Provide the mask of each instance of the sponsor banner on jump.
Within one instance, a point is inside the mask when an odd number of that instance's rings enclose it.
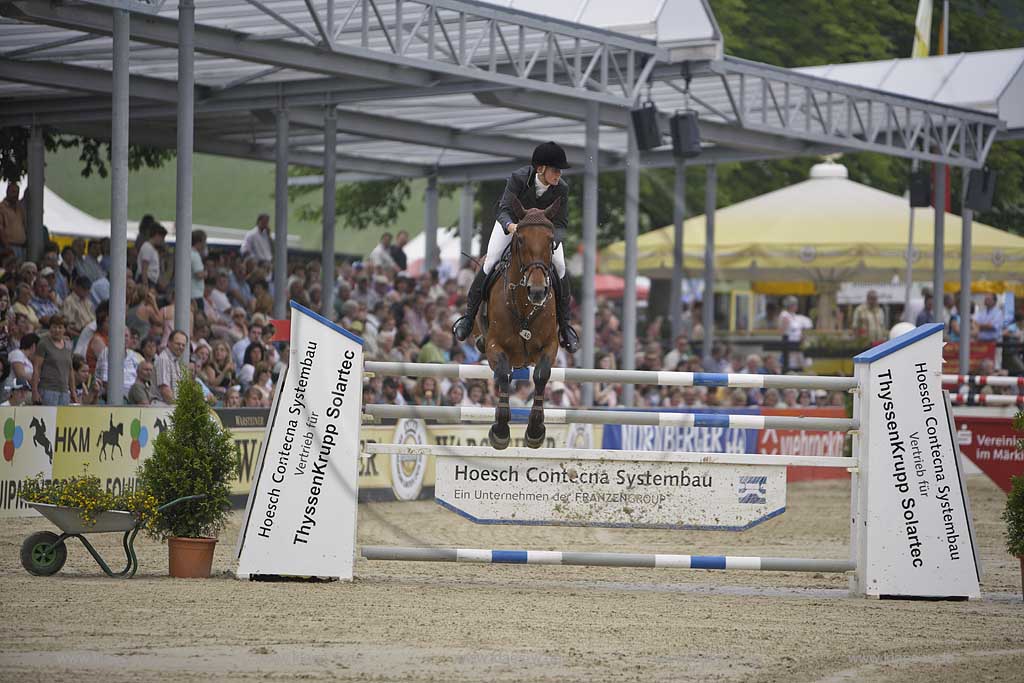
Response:
[[[756,453],[757,434],[755,430],[738,429],[727,427],[693,427],[626,425],[604,425],[602,432],[602,448],[616,450],[704,452],[725,453]],[[659,412],[700,413],[740,415],[760,414],[757,409],[723,408],[663,410]]]
[[[23,480],[27,477],[34,477],[40,474],[46,479],[52,479],[53,446],[57,421],[57,408],[47,407],[4,408],[0,413],[0,423],[3,429],[3,458],[0,462],[0,517],[38,516],[36,512],[23,503],[19,497]]]
[[[958,596],[978,597],[980,593],[976,549],[948,397],[942,392],[942,324],[925,325],[856,357],[858,382],[864,389],[861,406],[861,448],[868,449],[861,459],[861,477],[867,477],[867,495],[860,498],[860,512],[865,521],[859,541],[865,558],[863,590],[869,595]]]
[[[277,389],[238,544],[238,577],[274,575],[352,579],[354,564],[362,379],[362,340],[321,316],[292,302],[291,333],[288,370]]]
[[[742,531],[784,512],[787,480],[784,466],[765,466],[592,460],[480,459],[437,457],[437,503],[480,524],[522,524],[720,530]]]
[[[1011,477],[1024,475],[1024,453],[1016,448],[1020,435],[1014,432],[1011,419],[1007,417],[962,416],[958,412],[954,417],[957,439],[961,452],[978,466],[995,484],[1009,494],[1012,487]]]
[[[844,433],[836,431],[816,431],[793,429],[763,429],[758,432],[756,453],[771,455],[795,455],[841,457],[845,454],[846,438]],[[791,482],[798,481],[828,479],[842,479],[850,477],[846,470],[834,468],[793,466],[788,468],[787,478]],[[795,416],[848,418],[845,409],[837,407],[778,409],[761,409],[761,414],[767,416]]]

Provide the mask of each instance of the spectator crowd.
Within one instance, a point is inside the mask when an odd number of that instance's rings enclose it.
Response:
[[[203,230],[192,232],[189,302],[174,301],[173,255],[165,241],[168,231],[149,215],[140,222],[136,244],[129,249],[123,393],[130,405],[173,404],[177,384],[187,372],[199,380],[210,403],[222,407],[268,407],[287,360],[287,342],[275,340],[271,318],[275,287],[284,286],[288,298],[319,312],[322,300],[320,258],[290,261],[286,283],[272,282],[272,244],[269,217],[261,213],[239,248],[210,248]],[[24,214],[13,183],[0,207],[0,356],[4,405],[105,404],[108,380],[110,240],[73,240],[62,248],[49,240],[38,263],[26,260]],[[367,359],[429,363],[483,363],[472,339],[455,343],[450,328],[465,306],[465,294],[478,266],[470,261],[460,271],[411,275],[405,250],[409,235],[385,235],[363,261],[338,263],[334,280],[334,320],[364,338]],[[684,333],[666,345],[660,316],[637,332],[636,369],[781,374],[783,366],[779,353],[739,354],[726,343],[715,343],[709,362],[702,362],[694,350],[703,336],[699,306],[684,312]],[[822,392],[637,386],[634,401],[642,407],[693,408],[708,406],[791,408],[844,405],[844,394]],[[372,377],[364,385],[364,402],[430,405],[486,406],[495,404],[490,382]],[[595,314],[597,367],[612,369],[621,365],[624,351],[620,319],[613,302],[599,300]],[[872,338],[884,338],[889,324],[872,294],[853,311],[852,324]],[[970,318],[970,334],[976,339],[1003,338],[1007,332],[990,312],[995,302],[987,300]],[[556,381],[548,383],[546,401],[553,406],[572,407],[582,404],[581,386]],[[796,313],[795,300],[785,300],[778,326],[783,335],[797,337],[806,324]],[[615,383],[594,384],[594,404],[604,407],[622,406],[623,388]],[[532,403],[532,385],[518,381],[511,405],[525,407]],[[191,329],[174,329],[175,306],[190,307]],[[951,339],[963,331],[959,315],[951,305],[947,322]],[[571,368],[577,360],[561,349],[555,364]],[[579,327],[578,304],[572,318]]]

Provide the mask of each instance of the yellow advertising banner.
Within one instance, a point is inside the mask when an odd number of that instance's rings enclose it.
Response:
[[[19,500],[18,495],[23,478],[41,473],[46,478],[66,478],[87,473],[99,477],[106,490],[116,493],[135,488],[138,466],[151,455],[156,436],[169,425],[172,408],[118,408],[77,406],[56,408],[0,408],[0,423],[3,427],[3,459],[0,463],[0,518],[36,514]],[[412,500],[433,497],[435,481],[435,463],[432,457],[378,454],[361,457],[359,472],[360,500]],[[429,425],[420,420],[403,420],[393,424],[363,424],[360,435],[360,443],[425,443],[447,445],[487,445],[488,424]],[[248,495],[258,462],[269,411],[245,409],[217,409],[213,414],[231,431],[240,456],[240,476],[232,485],[232,494],[239,503]],[[600,427],[587,425],[548,425],[545,447],[588,448],[601,441]],[[513,445],[522,446],[523,425],[513,425]]]

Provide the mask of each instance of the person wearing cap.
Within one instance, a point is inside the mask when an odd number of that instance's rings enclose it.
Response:
[[[92,302],[89,294],[91,283],[86,276],[78,276],[73,282],[72,293],[65,299],[61,309],[61,313],[67,322],[68,334],[72,337],[78,337],[86,326],[95,319]]]
[[[12,407],[29,405],[31,397],[31,385],[26,381],[22,379],[17,379],[10,384],[10,393],[7,401],[0,403],[0,407]]]
[[[524,208],[547,209],[558,201],[559,209],[552,222],[555,228],[555,246],[552,256],[552,263],[559,281],[556,299],[560,341],[569,353],[576,353],[579,343],[575,330],[570,325],[570,283],[566,271],[562,241],[567,230],[569,195],[568,185],[562,178],[562,170],[569,168],[564,150],[555,142],[547,142],[535,147],[530,165],[516,169],[508,179],[505,190],[498,204],[497,219],[491,234],[483,266],[476,274],[468,292],[466,312],[453,326],[453,332],[458,341],[465,341],[471,333],[482,298],[486,277],[500,260],[517,229],[517,225],[512,206],[517,198]]]

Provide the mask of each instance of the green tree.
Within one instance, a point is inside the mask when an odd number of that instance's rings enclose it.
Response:
[[[83,164],[81,173],[85,177],[89,177],[95,172],[101,177],[107,177],[111,153],[109,141],[88,137],[62,135],[57,131],[47,128],[44,132],[44,144],[48,152],[54,152],[60,149],[78,148],[80,152],[80,160]],[[7,181],[16,182],[28,172],[28,144],[31,130],[23,127],[0,128],[0,179]],[[160,148],[130,144],[128,156],[129,169],[134,171],[144,167],[158,168],[175,156],[174,151]]]

